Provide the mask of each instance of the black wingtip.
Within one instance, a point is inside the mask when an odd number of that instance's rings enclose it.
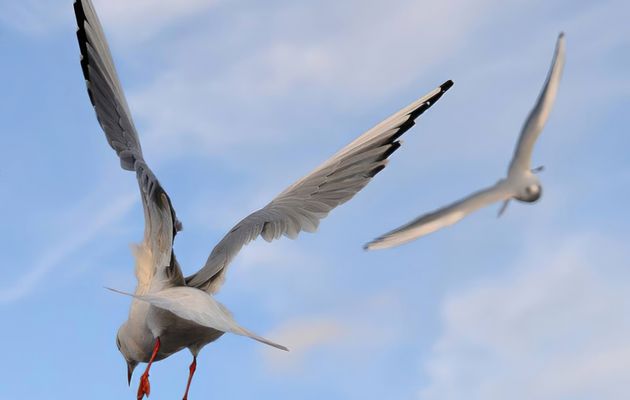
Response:
[[[406,123],[401,126],[401,130],[394,139],[401,135],[412,126],[414,125],[414,120],[435,104],[443,95],[447,91],[455,84],[452,80],[448,80],[439,86],[440,90],[427,100],[423,103],[416,109],[410,113],[410,119]]]
[[[385,165],[379,165],[368,172],[367,175],[370,178],[372,178],[385,168]]]
[[[384,160],[388,158],[392,154],[399,148],[401,147],[401,142],[399,141],[395,141],[391,144],[390,148],[387,149],[380,158],[380,160]]]
[[[81,56],[81,66],[84,77],[87,80],[89,80],[89,75],[88,62],[89,64],[87,46],[88,40],[84,25],[86,23],[87,19],[83,6],[82,1],[78,0],[74,2],[74,8],[77,25],[77,31],[76,33],[80,50]]]
[[[82,27],[83,23],[86,19],[86,17],[82,2],[78,0],[73,3],[73,5],[74,11],[77,24],[79,30],[80,30],[84,29]]]

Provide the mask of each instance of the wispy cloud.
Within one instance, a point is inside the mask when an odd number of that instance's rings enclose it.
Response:
[[[51,242],[55,243],[36,260],[30,271],[23,275],[15,282],[4,288],[0,288],[0,303],[9,303],[19,300],[34,291],[55,268],[59,267],[64,260],[78,251],[99,236],[105,229],[125,215],[138,201],[139,196],[135,191],[115,198],[104,205],[101,198],[98,202],[98,212],[93,203],[88,213],[83,210],[75,210],[71,212],[69,218],[63,221],[62,231],[71,232],[68,236],[60,240],[52,238]],[[90,222],[82,225],[69,223],[70,221],[79,217]]]
[[[622,267],[629,257],[625,246],[610,239],[588,236],[569,239],[553,250],[528,258],[517,271],[484,281],[450,296],[442,307],[444,330],[424,366],[430,383],[419,394],[420,399],[549,399],[619,399],[630,390],[627,372],[630,367],[630,322],[626,317],[630,312],[628,274]]]
[[[441,128],[460,133],[463,146],[452,146],[453,135],[429,135],[425,147],[449,149],[449,160],[482,159],[514,144],[522,123],[542,85],[553,50],[554,36],[561,30],[567,30],[570,55],[554,119],[561,110],[587,110],[596,103],[603,108],[609,98],[627,93],[630,81],[620,76],[609,77],[603,70],[594,81],[591,74],[600,67],[596,61],[613,54],[627,35],[613,31],[622,23],[610,24],[610,28],[595,29],[604,16],[609,14],[611,1],[592,8],[570,10],[563,24],[556,23],[543,34],[519,36],[512,46],[502,46],[500,54],[487,43],[498,43],[483,28],[483,22],[494,18],[511,20],[520,3],[507,4],[489,0],[473,3],[459,0],[432,4],[402,0],[393,3],[377,2],[367,5],[356,1],[283,4],[270,4],[263,10],[227,5],[212,16],[223,24],[195,26],[169,42],[152,43],[151,51],[161,54],[159,69],[148,71],[148,83],[130,93],[130,103],[139,120],[146,124],[145,147],[168,157],[196,153],[221,158],[236,151],[245,156],[260,154],[260,146],[280,145],[300,133],[310,132],[312,125],[321,126],[319,136],[339,134],[321,122],[311,123],[318,113],[358,113],[388,100],[393,93],[409,92],[404,88],[412,87],[416,97],[445,79],[454,78],[457,84],[456,91],[449,95],[449,115],[458,115]],[[418,161],[426,164],[445,159],[444,152],[435,152]],[[490,117],[485,113],[472,113],[482,105],[498,111]],[[497,93],[497,81],[509,95]],[[373,124],[388,114],[374,115]],[[468,135],[461,134],[472,130],[484,134]],[[584,126],[577,117],[572,126]],[[397,102],[389,112],[405,105]],[[471,152],[466,140],[479,151]],[[506,126],[514,133],[506,136]]]
[[[19,32],[23,34],[34,35],[42,35],[62,25],[64,18],[64,13],[69,15],[72,11],[72,9],[69,1],[49,0],[22,0],[20,1],[4,1],[0,3],[0,27],[5,27]],[[70,17],[65,19],[70,22]]]
[[[279,373],[299,373],[304,364],[305,358],[309,356],[313,351],[319,351],[331,346],[336,347],[339,340],[348,335],[350,330],[346,322],[330,317],[315,317],[311,318],[303,318],[290,321],[275,329],[268,335],[291,349],[291,355],[279,355],[272,352],[265,352],[265,361],[272,371]]]
[[[93,0],[96,10],[113,39],[123,42],[132,43],[149,39],[157,34],[162,30],[189,17],[193,16],[216,4],[219,0],[163,0],[159,1],[149,0],[135,0],[131,2],[124,0]]]
[[[261,348],[269,373],[300,373],[310,365],[314,365],[311,358],[323,356],[334,360],[342,357],[355,359],[363,357],[367,354],[375,354],[384,349],[388,350],[405,336],[404,308],[398,295],[393,292],[386,291],[369,297],[359,299],[351,304],[347,304],[331,312],[318,315],[295,317],[266,335],[290,347],[291,353],[281,354]]]
[[[123,44],[134,44],[151,39],[172,25],[183,21],[216,4],[220,0],[136,0],[132,1],[118,0],[92,0],[92,1],[108,35],[114,40]],[[19,1],[4,1],[0,3],[0,25],[28,35],[42,35],[61,28],[66,24],[75,24],[72,5],[75,0],[21,0]]]
[[[369,99],[370,103],[414,82],[439,67],[465,43],[465,38],[473,33],[485,9],[494,3],[489,0],[474,4],[464,1],[440,2],[431,5],[405,0],[392,5],[387,3],[338,2],[282,4],[270,4],[265,10],[245,8],[237,14],[226,15],[225,25],[238,28],[217,40],[216,29],[200,26],[170,43],[160,43],[160,53],[180,55],[165,59],[154,79],[148,86],[133,93],[131,102],[139,117],[146,121],[153,145],[172,154],[185,150],[220,155],[246,139],[249,148],[280,141],[293,132],[285,126],[314,117],[306,111],[322,103],[342,109],[353,109]],[[436,74],[440,77],[421,90],[428,90],[451,76]],[[445,16],[449,16],[449,29],[444,29]],[[247,135],[233,135],[235,131],[249,132]],[[425,94],[419,90],[415,96]]]

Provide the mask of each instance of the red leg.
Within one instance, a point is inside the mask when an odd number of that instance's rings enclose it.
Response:
[[[156,340],[154,348],[150,359],[146,369],[142,376],[141,375],[137,396],[137,400],[142,400],[145,394],[149,398],[150,392],[149,373],[151,365],[158,353],[160,346],[160,341],[159,336]]]
[[[188,394],[191,382],[194,374],[196,370],[196,356],[194,356],[193,361],[190,366],[189,369],[189,376],[185,393],[183,399],[183,400],[187,400],[188,398]]]

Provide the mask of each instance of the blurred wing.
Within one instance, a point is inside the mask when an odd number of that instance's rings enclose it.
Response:
[[[359,191],[380,171],[386,166],[388,157],[400,147],[399,137],[414,125],[414,120],[434,104],[452,85],[452,81],[448,81],[425,96],[385,120],[359,137],[317,168],[312,172],[289,187],[281,193],[265,207],[253,213],[234,226],[212,251],[205,265],[200,271],[186,279],[187,284],[213,293],[217,291],[224,279],[226,268],[243,246],[260,236],[268,242],[284,235],[294,239],[302,231],[315,232],[319,223],[331,210],[349,200]]]
[[[531,159],[534,145],[548,118],[556,97],[563,68],[565,61],[565,44],[564,35],[562,32],[557,40],[553,61],[544,86],[535,106],[527,119],[522,131],[512,160],[509,169],[509,175],[530,169]]]
[[[94,108],[99,122],[110,145],[118,154],[122,168],[126,170],[135,171],[139,182],[145,215],[145,237],[143,245],[151,256],[151,260],[137,263],[152,271],[137,271],[141,285],[148,284],[150,280],[164,273],[171,279],[177,279],[183,283],[183,278],[171,253],[171,247],[174,236],[181,226],[177,219],[167,194],[162,188],[157,179],[144,160],[138,136],[132,120],[131,115],[114,66],[109,48],[100,23],[90,0],[78,0],[73,4],[78,26],[77,36],[81,53],[81,64],[90,100]]]
[[[227,308],[217,301],[209,294],[195,288],[185,287],[173,287],[148,295],[134,295],[116,290],[110,289],[115,292],[131,296],[143,301],[147,302],[154,306],[171,312],[180,318],[191,321],[199,325],[217,330],[223,332],[227,332],[247,337],[276,348],[286,351],[289,351],[286,347],[271,341],[256,334],[239,325],[235,320]]]
[[[368,250],[383,249],[393,247],[406,243],[455,223],[459,221],[469,214],[479,209],[492,203],[510,198],[511,194],[501,181],[497,185],[477,192],[464,199],[445,207],[421,216],[407,224],[381,236],[365,245],[364,248]]]

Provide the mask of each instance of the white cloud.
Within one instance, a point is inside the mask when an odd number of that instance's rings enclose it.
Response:
[[[234,296],[238,299],[247,298],[254,295],[259,306],[278,318],[302,311],[305,305],[323,297],[334,284],[334,274],[330,269],[325,267],[327,263],[323,260],[327,255],[317,254],[307,251],[300,242],[285,238],[269,243],[260,238],[244,247],[230,266],[227,275],[226,283],[220,294],[224,296]],[[224,301],[228,304],[232,304],[229,299]]]
[[[174,24],[190,18],[216,4],[218,0],[135,0],[131,1],[123,0],[92,0],[108,36],[122,44],[132,44],[147,40],[159,34],[164,29]],[[0,24],[25,34],[42,35],[61,28],[66,24],[75,24],[72,5],[74,1],[66,0],[21,0],[0,2]]]
[[[355,109],[362,101],[374,105],[374,98],[381,98],[414,82],[442,64],[455,53],[476,29],[480,17],[485,19],[483,11],[494,3],[490,0],[475,3],[460,1],[426,3],[405,0],[394,3],[349,1],[341,5],[335,2],[315,3],[302,2],[289,7],[269,5],[266,9],[244,9],[239,13],[224,15],[231,30],[218,39],[216,30],[201,26],[167,45],[173,48],[169,51],[159,50],[172,55],[165,62],[150,85],[132,94],[130,101],[138,116],[147,123],[151,141],[150,145],[174,155],[184,147],[188,150],[221,155],[246,139],[251,150],[272,140],[276,143],[294,132],[282,125],[313,117],[307,112],[312,103],[333,105],[341,109]],[[418,87],[417,98],[451,76],[441,75],[427,87]],[[247,135],[235,135],[234,132],[247,132]],[[446,15],[449,29],[444,29]]]
[[[144,126],[146,149],[172,157],[197,153],[222,158],[236,151],[245,156],[261,156],[260,147],[279,146],[294,139],[297,133],[309,134],[312,126],[320,126],[319,138],[338,136],[340,131],[328,128],[326,120],[313,122],[322,113],[331,114],[338,125],[339,113],[348,112],[349,120],[361,110],[380,106],[386,113],[373,116],[372,124],[450,77],[456,80],[456,87],[448,96],[449,106],[447,115],[458,116],[440,125],[441,131],[457,132],[462,145],[453,149],[453,135],[435,134],[426,136],[422,147],[449,150],[437,151],[416,160],[426,166],[447,160],[487,160],[489,154],[506,154],[505,163],[519,130],[541,87],[552,55],[555,33],[567,29],[569,52],[566,74],[552,121],[570,121],[561,126],[569,141],[584,121],[559,114],[591,109],[594,103],[606,108],[608,99],[628,92],[629,80],[603,73],[592,79],[596,61],[617,48],[626,37],[614,30],[623,23],[610,24],[608,28],[595,29],[610,11],[609,2],[586,10],[577,8],[561,20],[546,21],[552,28],[534,36],[520,32],[511,46],[495,46],[502,41],[482,29],[486,20],[511,20],[514,12],[536,13],[519,2],[506,4],[490,0],[471,2],[461,0],[433,3],[401,0],[394,2],[301,2],[290,5],[242,8],[237,5],[223,6],[216,17],[224,22],[219,26],[198,26],[155,48],[162,58],[148,84],[131,92],[130,104]],[[406,86],[415,89],[409,97],[384,109],[381,104],[393,94],[405,91]],[[485,110],[495,109],[495,113],[479,112],[481,103]],[[352,129],[356,134],[370,125]],[[236,164],[230,156],[227,163]]]
[[[99,197],[96,205],[92,203],[85,209],[73,207],[72,211],[63,220],[57,229],[71,233],[60,240],[53,239],[54,244],[37,259],[31,269],[12,284],[4,288],[0,288],[0,304],[14,302],[28,295],[40,285],[44,279],[68,257],[75,253],[92,241],[108,227],[127,213],[138,201],[139,197],[136,191],[108,200],[107,204],[103,204],[103,199]],[[77,223],[80,219],[84,223]],[[100,211],[94,211],[97,207]],[[33,242],[31,246],[37,246]]]
[[[54,1],[48,0],[22,0],[18,1],[3,1],[0,5],[0,26],[4,26],[12,29],[24,34],[37,35],[41,35],[48,32],[52,29],[62,25],[64,18],[64,9],[67,14],[72,12],[72,8],[69,2]],[[65,18],[69,21],[71,19]]]
[[[216,4],[217,0],[135,0],[131,1],[125,0],[93,0],[94,5],[105,30],[112,35],[113,39],[122,42],[137,42],[151,38],[170,25],[195,15]]]
[[[290,348],[290,353],[282,353],[261,348],[269,372],[282,374],[291,373],[300,373],[310,365],[314,365],[313,357],[324,357],[338,360],[345,359],[362,360],[366,357],[372,357],[380,351],[389,349],[406,335],[404,312],[406,308],[401,304],[401,300],[396,293],[386,291],[370,297],[361,298],[351,304],[339,304],[334,311],[317,315],[301,316],[290,320],[266,335]]]
[[[419,398],[424,400],[439,399],[540,399],[621,399],[630,389],[630,380],[627,373],[630,367],[630,308],[628,275],[624,267],[629,255],[624,244],[590,236],[570,240],[529,258],[517,271],[481,282],[464,291],[451,295],[445,302],[442,309],[444,329],[424,367],[429,382],[420,392]]]
[[[312,352],[327,348],[332,346],[336,347],[335,343],[349,333],[348,326],[342,321],[329,317],[314,317],[312,318],[302,318],[289,321],[268,334],[269,337],[273,337],[275,341],[284,345],[290,349],[290,354],[278,354],[278,352],[264,352],[266,362],[272,371],[278,373],[297,373],[304,362],[304,359],[309,356]]]

